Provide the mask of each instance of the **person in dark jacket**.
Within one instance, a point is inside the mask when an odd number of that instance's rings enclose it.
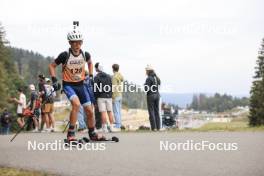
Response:
[[[107,133],[108,132],[107,121],[107,116],[108,114],[110,125],[110,132],[116,132],[117,130],[114,126],[112,102],[112,80],[110,76],[104,72],[103,73],[103,68],[101,64],[97,63],[96,62],[95,66],[97,74],[94,79],[94,93],[97,103],[98,108],[100,113],[101,113],[102,127],[103,132]]]
[[[45,76],[43,74],[39,74],[38,76],[39,80],[38,85],[38,91],[40,92],[38,92],[40,99],[41,97],[41,102],[44,102],[45,100],[45,84],[46,84],[45,80]],[[41,120],[40,127],[40,131],[42,131],[44,127],[44,125],[46,122],[47,124],[46,119],[43,109],[45,105],[43,105],[41,109]]]
[[[160,79],[159,78],[154,71],[154,70],[149,64],[146,68],[147,79],[146,80],[144,87],[147,94],[147,102],[149,117],[151,128],[152,131],[159,131],[160,129],[160,121],[159,104],[160,100],[159,87],[161,83]]]
[[[8,112],[7,109],[4,109],[4,111],[1,115],[0,121],[1,123],[1,134],[5,135],[9,134],[11,124],[12,118],[11,113]]]

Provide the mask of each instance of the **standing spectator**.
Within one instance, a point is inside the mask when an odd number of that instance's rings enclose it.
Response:
[[[115,120],[115,126],[117,129],[121,129],[121,117],[122,99],[122,84],[124,80],[123,77],[119,71],[119,65],[117,64],[113,64],[112,66],[113,72],[114,74],[112,78],[113,92],[112,98],[113,102],[113,109]]]
[[[95,98],[94,91],[93,87],[94,89],[94,83],[93,79],[90,79],[88,75],[90,74],[88,73],[90,72],[86,71],[86,76],[84,84],[86,85],[88,93],[90,97],[91,101],[94,111],[95,123],[95,127],[97,130],[102,128],[101,115],[98,108],[96,99]],[[85,117],[85,114],[84,115]]]
[[[101,119],[101,115],[98,109],[97,102],[95,98],[93,86],[94,86],[94,81],[88,77],[88,73],[86,73],[86,75],[85,82],[84,82],[87,87],[87,90],[91,100],[92,106],[94,111],[95,121],[95,128],[97,129],[101,129],[102,127]]]
[[[78,128],[78,132],[85,133],[87,131],[87,127],[86,123],[84,119],[87,118],[85,112],[84,114],[84,110],[82,106],[81,105],[79,110],[78,117],[78,122],[79,126]]]
[[[93,90],[93,85],[92,81],[93,82],[90,76],[89,75],[88,67],[87,70],[85,67],[85,77],[84,84],[86,88],[90,98],[91,102],[92,109],[94,110],[95,100]],[[78,131],[84,133],[87,131],[86,118],[87,120],[86,114],[85,114],[82,106],[81,105],[78,115],[78,119],[79,127]]]
[[[38,86],[39,96],[42,103],[43,103],[43,102],[45,99],[45,84],[46,84],[45,80],[45,76],[43,74],[39,74],[41,75],[38,75],[39,83],[38,81]],[[43,112],[43,106],[41,109],[41,120],[40,127],[40,131],[42,131],[45,123],[47,123],[45,118],[46,118]]]
[[[32,84],[28,86],[30,87],[29,88],[31,92],[29,105],[27,106],[30,108],[31,112],[33,115],[32,119],[34,124],[35,128],[32,132],[38,132],[38,120],[40,113],[40,101],[34,85]]]
[[[159,104],[160,99],[159,88],[161,82],[159,78],[154,71],[154,69],[149,65],[147,65],[146,70],[147,78],[145,84],[145,90],[147,94],[147,102],[149,117],[151,128],[152,131],[159,131],[160,129],[160,123]]]
[[[97,130],[103,129],[102,128],[102,124],[101,113],[99,111],[98,106],[96,101],[94,108],[95,123],[95,126]]]
[[[94,79],[95,88],[94,92],[95,98],[96,98],[99,111],[101,113],[102,127],[103,132],[108,132],[107,121],[107,114],[109,118],[110,127],[110,131],[113,132],[117,131],[113,124],[114,123],[112,109],[112,81],[110,75],[109,75],[104,72],[103,71],[103,67],[97,63],[96,62],[95,66],[97,74]]]
[[[45,93],[43,97],[44,99],[44,101],[42,101],[42,112],[44,115],[44,119],[46,123],[46,132],[54,132],[55,128],[55,120],[53,115],[54,107],[54,97],[56,96],[56,92],[55,94],[54,89],[51,84],[51,80],[48,78],[45,79],[46,83],[44,86]]]
[[[24,124],[23,111],[26,107],[26,97],[24,93],[23,92],[22,88],[20,88],[16,91],[18,91],[18,97],[20,98],[16,99],[18,98],[11,98],[11,101],[15,103],[16,105],[17,103],[17,117],[18,115],[17,121],[20,127],[24,126],[21,124]]]
[[[7,135],[8,133],[9,135],[10,126],[11,122],[12,118],[11,120],[11,114],[6,110],[8,109],[5,109],[1,116],[1,134]]]

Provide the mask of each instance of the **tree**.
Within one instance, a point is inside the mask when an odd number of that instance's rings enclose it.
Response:
[[[259,51],[259,53],[257,61],[257,65],[255,68],[255,74],[251,89],[250,94],[251,94],[250,101],[250,106],[249,123],[251,126],[255,126],[264,125],[264,37],[262,40],[261,47]]]
[[[16,92],[17,88],[23,85],[23,82],[19,77],[14,65],[13,62],[10,57],[10,53],[6,46],[7,43],[8,45],[8,41],[5,38],[5,33],[4,29],[0,23],[0,110],[4,108],[12,108],[11,104],[8,104],[7,101],[10,97],[16,95]]]
[[[193,95],[192,103],[191,104],[189,108],[191,109],[192,108],[196,110],[197,108],[198,110],[199,103],[198,96],[197,95]]]
[[[192,102],[189,108],[190,109],[192,109],[200,111],[219,112],[223,112],[227,110],[230,110],[238,106],[248,106],[249,104],[249,99],[245,97],[241,98],[234,98],[231,96],[226,94],[222,95],[218,93],[215,93],[214,96],[209,96],[209,97],[204,94],[194,95],[193,98]]]

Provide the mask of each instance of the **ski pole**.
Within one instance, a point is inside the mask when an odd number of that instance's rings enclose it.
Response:
[[[69,120],[63,131],[63,134],[65,132],[70,123],[70,122]]]
[[[16,137],[24,128],[29,122],[29,120],[27,120],[25,124],[19,129],[10,141],[11,143]]]

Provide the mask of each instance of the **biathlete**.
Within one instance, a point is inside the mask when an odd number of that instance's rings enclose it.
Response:
[[[91,140],[100,141],[106,138],[102,134],[98,134],[95,132],[94,119],[93,109],[90,96],[86,86],[84,83],[85,77],[85,64],[88,64],[89,75],[90,79],[93,79],[93,66],[91,58],[89,53],[81,50],[81,47],[83,43],[83,38],[81,33],[77,30],[75,25],[73,32],[68,33],[67,38],[69,42],[70,46],[69,50],[61,53],[59,55],[54,62],[49,65],[49,69],[53,84],[55,90],[57,90],[59,85],[58,81],[56,77],[56,68],[58,65],[62,65],[62,72],[63,90],[67,97],[71,101],[72,109],[70,113],[70,121],[69,128],[67,134],[67,141],[71,142],[72,141],[77,141],[75,134],[75,126],[80,106],[82,105],[86,114],[87,118],[88,135]]]

